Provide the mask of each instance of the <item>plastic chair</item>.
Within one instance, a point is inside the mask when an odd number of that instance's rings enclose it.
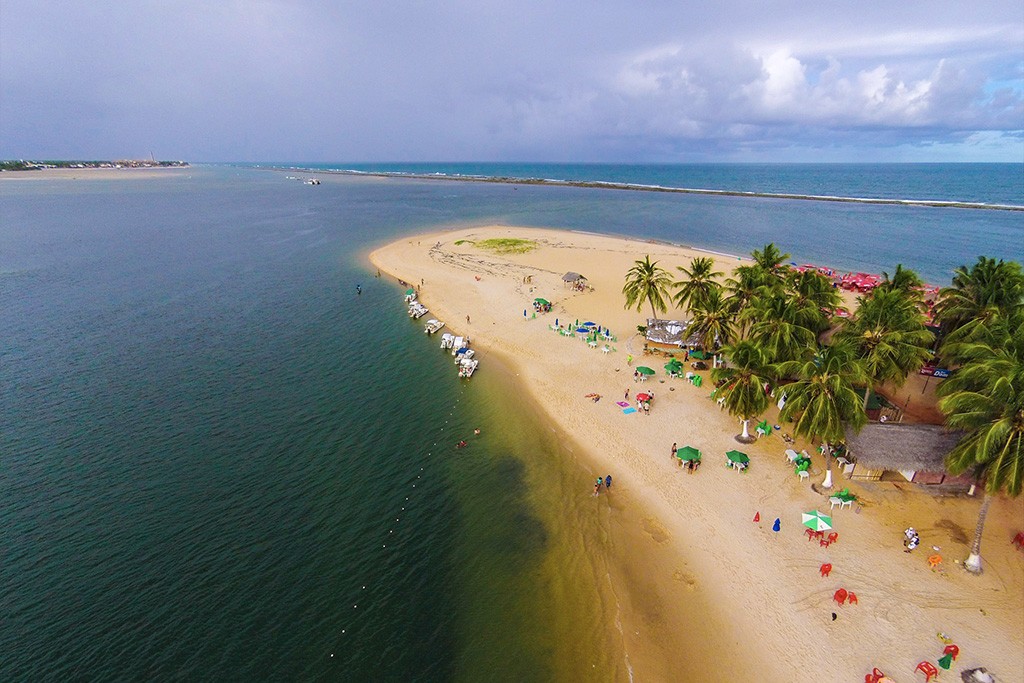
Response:
[[[928,564],[931,569],[935,569],[942,562],[942,558],[939,554],[935,554],[927,558]]]
[[[938,677],[938,670],[932,663],[925,661],[921,661],[915,669],[915,673],[920,671],[926,674],[926,683],[928,683],[934,677]]]
[[[840,605],[844,604],[848,596],[848,593],[845,589],[841,588],[834,593],[833,599]]]
[[[854,604],[858,604],[859,605],[858,599],[855,593],[851,591],[851,592],[848,593],[848,603],[852,605]]]
[[[805,470],[801,470],[798,474],[798,475],[801,480],[808,479],[809,477],[809,473]]]
[[[828,536],[827,540],[829,544],[836,542],[838,538],[838,533],[836,532],[831,532]]]
[[[828,577],[832,569],[832,564],[826,563],[821,565],[820,569],[820,573],[822,577]]]
[[[1012,543],[1019,549],[1024,549],[1024,532],[1018,532],[1014,537]]]
[[[810,541],[815,537],[815,533],[816,533],[813,529],[807,528],[804,533],[808,536],[808,541]]]
[[[837,497],[829,497],[830,507],[830,512],[837,505],[842,506],[843,501]]]
[[[841,509],[845,507],[852,507],[852,503],[853,501],[852,499],[849,499],[845,500],[841,500]]]
[[[865,683],[880,683],[887,678],[886,675],[877,668],[873,668],[872,673],[865,675]]]
[[[957,645],[953,644],[948,644],[944,649],[944,654],[951,654],[954,661],[958,658],[959,653],[959,649]]]

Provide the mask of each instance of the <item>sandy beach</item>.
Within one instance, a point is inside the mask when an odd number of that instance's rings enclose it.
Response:
[[[190,167],[141,167],[139,168],[53,168],[23,171],[7,171],[0,173],[0,180],[15,181],[70,180],[115,180],[146,179],[190,176],[195,170]]]
[[[1024,553],[1011,546],[1012,535],[1024,528],[1024,501],[998,499],[989,511],[982,548],[985,574],[974,577],[960,568],[975,528],[979,498],[937,496],[910,484],[848,482],[836,471],[837,488],[848,486],[860,499],[852,508],[832,511],[838,541],[826,549],[805,538],[799,513],[814,509],[829,512],[828,496],[820,489],[825,464],[815,452],[810,481],[797,479],[783,454],[787,446],[777,434],[741,448],[751,456],[751,468],[741,473],[725,467],[724,453],[735,447],[740,424],[709,398],[710,381],[702,389],[664,375],[664,355],[643,355],[643,340],[634,330],[650,316],[650,309],[625,310],[621,290],[627,269],[646,254],[674,274],[700,252],[671,245],[557,230],[488,226],[412,236],[373,251],[369,260],[385,273],[421,287],[420,300],[455,333],[469,335],[481,361],[479,373],[488,373],[488,358],[498,357],[551,423],[571,438],[586,469],[579,482],[579,496],[592,496],[593,476],[613,474],[614,491],[594,498],[592,504],[606,508],[612,550],[608,566],[626,656],[636,681],[859,681],[876,666],[898,681],[924,680],[913,668],[921,661],[937,661],[944,646],[937,633],[944,633],[960,647],[960,657],[946,677],[967,668],[984,665],[1001,681],[1024,681]],[[594,321],[617,335],[607,352],[550,330],[555,321]],[[538,248],[523,254],[499,255],[473,245],[486,238],[521,238],[536,241]],[[701,449],[704,465],[692,476],[678,466],[670,451],[673,442]],[[624,414],[616,402],[651,389],[656,395],[650,415]],[[901,395],[909,399],[908,415],[926,415],[933,411],[913,377]],[[902,551],[903,528],[917,528],[923,546],[910,555]],[[567,270],[585,274],[591,289],[574,292],[560,278]],[[838,606],[831,598],[839,587],[856,593],[859,604]],[[634,383],[633,367],[647,364],[658,373],[647,383]],[[554,303],[552,312],[534,317],[531,302],[540,296]],[[736,256],[714,255],[719,270],[729,273],[739,262]],[[926,557],[938,553],[944,560],[937,570],[930,569]],[[834,565],[828,578],[819,574],[822,563]],[[671,310],[662,317],[684,319],[684,312]],[[794,448],[814,452],[811,444],[798,442]],[[778,423],[774,406],[764,417]]]

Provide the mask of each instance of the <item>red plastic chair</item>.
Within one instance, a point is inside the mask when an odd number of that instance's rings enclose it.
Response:
[[[877,668],[873,668],[872,673],[865,676],[865,683],[880,683],[887,676]]]
[[[1019,549],[1024,549],[1024,532],[1018,532],[1014,537],[1012,543]]]
[[[856,594],[851,591],[851,592],[848,593],[848,600],[849,604],[853,605],[854,604],[859,604]]]
[[[932,663],[925,661],[919,663],[915,669],[915,673],[920,671],[926,674],[926,683],[928,683],[933,677],[937,678],[939,673],[937,668]]]
[[[832,564],[826,563],[821,565],[820,569],[820,573],[822,577],[828,577],[832,569]]]
[[[837,542],[838,537],[838,533],[837,532],[833,532],[828,535],[827,540],[829,544],[836,542]]]
[[[841,588],[834,593],[833,599],[840,605],[843,605],[847,599],[848,593],[845,589]]]
[[[948,644],[944,649],[943,654],[951,654],[954,661],[958,658],[959,653],[959,649],[957,645],[953,644]]]
[[[805,535],[807,536],[808,540],[809,541],[813,539],[815,535],[815,531],[812,529],[809,528],[805,529]]]

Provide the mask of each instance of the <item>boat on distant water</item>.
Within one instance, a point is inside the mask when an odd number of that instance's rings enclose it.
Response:
[[[425,327],[425,333],[429,335],[433,334],[437,332],[445,326],[445,322],[434,319],[427,320]]]
[[[427,308],[417,301],[413,301],[410,305],[408,310],[410,318],[417,319],[421,317],[429,312]]]
[[[322,182],[318,179],[314,178],[309,178],[304,181],[305,186],[306,185],[320,185]]]

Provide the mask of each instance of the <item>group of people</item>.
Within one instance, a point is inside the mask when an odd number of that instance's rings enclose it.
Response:
[[[596,477],[596,482],[594,486],[594,491],[593,495],[598,496],[603,485],[605,489],[610,489],[612,485],[612,478],[610,474],[603,478],[601,477]]]

